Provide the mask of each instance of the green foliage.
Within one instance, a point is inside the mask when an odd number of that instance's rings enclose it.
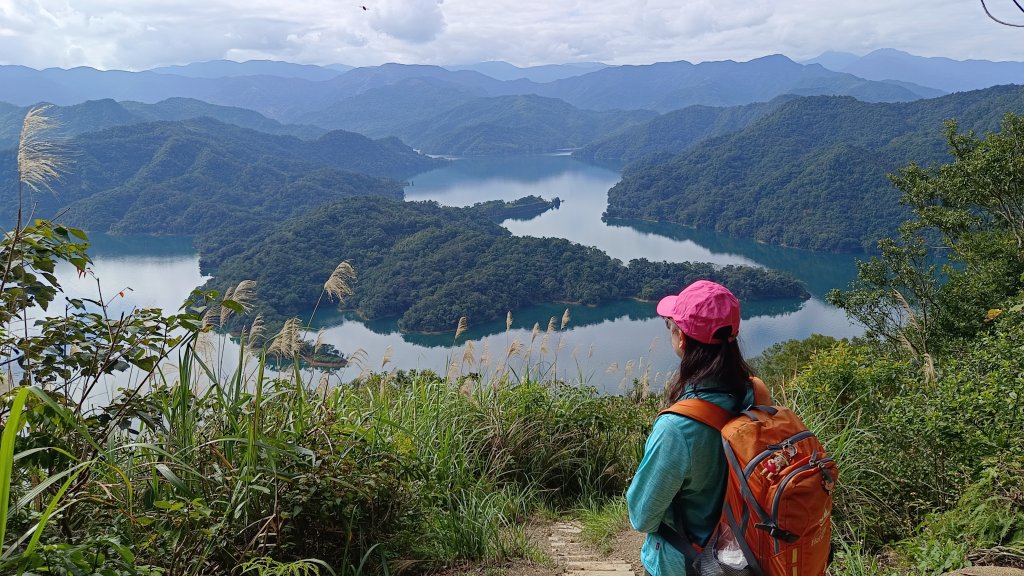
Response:
[[[929,515],[915,535],[903,543],[902,548],[910,560],[921,572],[934,574],[968,565],[970,560],[981,561],[994,561],[1011,564],[1024,564],[1024,459],[1021,452],[998,457],[988,458],[976,481],[968,486],[953,508]]]
[[[520,379],[507,369],[474,386],[468,377],[454,383],[432,374],[379,374],[349,386],[314,393],[296,369],[289,379],[265,377],[265,358],[253,370],[243,352],[233,374],[223,374],[196,351],[205,318],[226,310],[244,314],[245,306],[238,301],[215,301],[216,293],[197,293],[180,314],[163,317],[157,311],[137,311],[108,321],[103,301],[92,302],[101,312],[75,307],[59,319],[45,319],[39,332],[18,343],[27,356],[41,360],[24,366],[24,379],[47,387],[19,387],[3,398],[11,401],[0,450],[0,570],[42,573],[133,575],[231,573],[237,570],[273,574],[388,573],[398,559],[427,569],[468,562],[495,562],[535,555],[522,526],[530,513],[541,502],[557,505],[621,494],[654,413],[625,399],[597,397],[595,389]],[[41,343],[73,344],[79,350],[117,360],[109,369],[132,368],[139,371],[138,387],[123,391],[108,404],[95,404],[90,393],[96,377],[79,353],[64,354]],[[38,260],[25,268],[51,269],[54,261],[66,254],[84,256],[74,238],[78,233],[57,233],[52,245],[31,241],[45,222],[9,239],[4,257],[10,262]],[[155,371],[156,364],[173,352],[178,352],[177,373]],[[61,290],[56,280],[48,277],[40,300],[52,300]],[[30,299],[11,299],[15,313],[24,314],[38,304]],[[105,324],[112,334],[105,341],[89,326]],[[27,285],[29,274],[12,277],[10,285]],[[54,321],[67,330],[49,330]]]
[[[5,234],[0,244],[0,253],[3,276],[0,280],[0,326],[7,326],[12,319],[28,308],[36,306],[46,311],[59,291],[59,284],[54,274],[56,264],[60,261],[68,262],[78,270],[84,271],[90,262],[85,252],[88,245],[85,234],[80,230],[55,225],[48,221],[37,220],[33,224],[15,229]]]
[[[970,336],[980,329],[987,310],[997,307],[1024,287],[1024,259],[1024,118],[1008,113],[1002,119],[1001,130],[979,139],[973,132],[961,134],[955,121],[947,124],[946,136],[954,162],[927,171],[913,164],[901,171],[893,180],[904,194],[904,202],[912,208],[916,219],[910,224],[915,230],[934,231],[940,236],[952,264],[943,271],[950,278],[938,296],[937,329],[951,336]]]
[[[886,566],[879,558],[863,548],[860,544],[852,543],[845,540],[839,540],[833,561],[829,567],[829,574],[833,576],[903,576],[904,572]]]
[[[299,560],[288,562],[281,562],[269,557],[260,557],[247,562],[242,567],[241,574],[251,574],[255,576],[320,576],[323,572],[334,574],[330,567],[321,561],[317,560]]]
[[[509,202],[500,200],[494,200],[475,203],[472,208],[481,215],[499,224],[507,219],[528,220],[560,205],[560,201],[557,197],[549,201],[535,195],[530,195]]]
[[[813,334],[804,340],[790,340],[772,345],[753,360],[758,376],[771,387],[781,389],[801,372],[813,361],[819,352],[825,352],[835,347],[839,342],[833,337],[817,334]]]
[[[1019,564],[1024,556],[1024,502],[1021,498],[1024,456],[1016,407],[1024,386],[1024,355],[1020,354],[1020,343],[1024,337],[1024,308],[1019,295],[992,323],[991,330],[959,345],[955,353],[936,355],[937,372],[932,380],[925,380],[914,361],[872,341],[842,342],[817,352],[807,366],[779,392],[784,402],[795,407],[841,465],[841,477],[834,512],[838,528],[837,537],[847,548],[837,573],[861,573],[870,551],[899,542],[894,562],[911,573],[938,574],[973,562]],[[787,345],[765,357],[772,361],[795,347]],[[865,548],[855,548],[850,542],[862,542]]]
[[[591,506],[583,509],[579,512],[583,526],[581,536],[590,544],[606,555],[611,551],[615,543],[615,539],[625,530],[630,529],[627,505],[624,499],[616,499],[609,502],[595,503]]]
[[[912,163],[892,179],[904,194],[903,202],[913,209],[914,218],[901,227],[901,239],[881,242],[882,256],[859,265],[859,278],[848,293],[834,292],[828,298],[866,326],[871,334],[883,338],[895,347],[907,349],[928,368],[936,351],[985,330],[989,310],[998,310],[1024,286],[1024,118],[1008,114],[1003,118],[1002,131],[979,139],[972,133],[959,134],[956,122],[947,124],[946,136],[954,162],[926,170]],[[940,257],[950,262],[942,268],[947,281],[940,285],[935,263]],[[937,236],[944,249],[939,251],[933,247]]]
[[[914,370],[904,361],[882,355],[879,350],[868,345],[840,342],[830,350],[819,351],[808,367],[775,396],[783,403],[794,407],[836,460],[840,468],[840,484],[833,513],[837,521],[850,527],[852,533],[860,534],[875,546],[909,532],[916,523],[925,494],[933,494],[930,480],[935,468],[942,465],[927,454],[931,445],[919,442],[919,430],[906,428],[902,415],[889,407],[893,398],[917,395],[918,385]],[[889,494],[898,489],[902,498],[891,498]]]
[[[0,562],[0,568],[16,569],[25,576],[60,575],[91,576],[160,576],[165,573],[156,567],[136,564],[134,552],[116,537],[98,536],[73,544],[61,542],[42,546],[18,564]]]

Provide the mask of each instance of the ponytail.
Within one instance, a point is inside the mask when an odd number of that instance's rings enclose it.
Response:
[[[744,359],[735,338],[731,338],[731,326],[724,326],[714,333],[714,338],[722,343],[706,344],[698,341],[682,333],[685,348],[676,380],[668,387],[666,401],[671,404],[678,400],[680,395],[688,389],[713,389],[727,392],[739,402],[745,397],[749,380],[754,372]]]

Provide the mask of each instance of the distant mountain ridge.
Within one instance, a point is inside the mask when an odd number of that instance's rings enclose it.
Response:
[[[940,57],[923,57],[892,49],[879,49],[859,57],[853,54],[830,52],[806,62],[820,64],[832,70],[849,73],[870,80],[900,80],[953,92],[981,89],[997,85],[1014,84],[1024,84],[1024,62],[975,60],[956,60]]]
[[[345,65],[333,65],[329,67],[310,65],[296,64],[282,61],[262,60],[251,60],[243,62],[237,62],[229,60],[216,60],[210,61],[154,68],[150,70],[152,72],[198,78],[216,78],[246,76],[274,76],[286,78],[297,78],[314,81],[331,79],[353,68]]]
[[[537,93],[541,95],[560,98],[579,107],[599,110],[615,108],[646,109],[665,112],[693,105],[728,106],[767,101],[784,94],[811,95],[850,95],[866,101],[908,101],[935,95],[934,90],[922,89],[919,93],[898,85],[867,81],[848,74],[837,73],[815,65],[801,65],[782,55],[772,55],[744,62],[722,61],[693,64],[685,61],[660,63],[648,65],[611,67],[578,77],[561,80],[545,85]]]
[[[461,65],[445,65],[444,67],[450,70],[470,70],[478,72],[499,80],[511,80],[524,79],[539,83],[544,83],[581,75],[608,67],[607,64],[596,62],[570,63],[520,67],[501,61],[490,61],[475,64]]]
[[[542,153],[579,147],[600,137],[650,120],[656,113],[649,111],[599,111],[581,110],[561,100],[531,95],[519,95],[475,99],[424,121],[405,127],[399,136],[414,147],[427,153],[451,155],[480,155]]]
[[[230,124],[275,135],[289,135],[311,140],[322,135],[328,131],[315,126],[285,125],[249,109],[213,105],[199,100],[184,98],[170,98],[153,104],[129,101],[117,102],[111,99],[96,100],[68,106],[54,106],[49,114],[59,122],[61,137],[69,137],[113,127],[167,120],[172,121],[208,117]],[[17,146],[23,117],[29,108],[10,105],[0,105],[0,150]]]
[[[851,95],[867,101],[907,101],[936,95],[933,89],[866,80],[813,65],[801,65],[779,54],[744,62],[670,62],[639,66],[611,66],[581,75],[540,83],[526,79],[500,80],[472,70],[449,70],[439,66],[389,64],[353,69],[326,80],[260,75],[242,75],[223,77],[190,77],[154,71],[136,72],[100,71],[89,68],[35,70],[18,66],[0,66],[0,100],[23,106],[46,100],[63,106],[103,98],[155,102],[171,97],[193,98],[219,105],[245,107],[282,122],[302,121],[362,93],[410,79],[427,78],[451,84],[455,89],[489,97],[532,94],[564,100],[577,108],[597,110],[642,109],[664,112],[696,104],[721,106],[766,101],[783,94],[815,95],[820,94]]]

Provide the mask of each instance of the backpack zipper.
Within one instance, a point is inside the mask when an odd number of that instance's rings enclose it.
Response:
[[[750,476],[755,468],[759,463],[770,455],[781,449],[792,449],[794,444],[799,441],[815,435],[809,429],[796,434],[791,437],[784,440],[780,443],[767,446],[766,449],[751,460],[743,471],[745,479]]]
[[[785,488],[795,475],[801,472],[814,468],[820,468],[824,469],[823,464],[833,462],[833,458],[827,458],[815,459],[813,458],[805,464],[790,472],[780,483],[773,500],[771,512],[771,521],[773,526],[778,528],[778,508],[780,499]],[[776,537],[774,540],[774,549],[777,554],[779,551],[779,541]]]

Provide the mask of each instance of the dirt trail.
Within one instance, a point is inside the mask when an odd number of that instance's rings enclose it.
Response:
[[[575,521],[563,521],[535,526],[531,533],[531,540],[554,562],[553,566],[524,565],[511,567],[503,572],[503,576],[645,576],[645,571],[639,560],[639,551],[645,535],[629,530],[621,531],[613,541],[610,551],[606,554],[596,550],[581,540],[582,526]],[[947,573],[942,576],[1024,576],[1024,570],[1001,567],[971,567]]]

